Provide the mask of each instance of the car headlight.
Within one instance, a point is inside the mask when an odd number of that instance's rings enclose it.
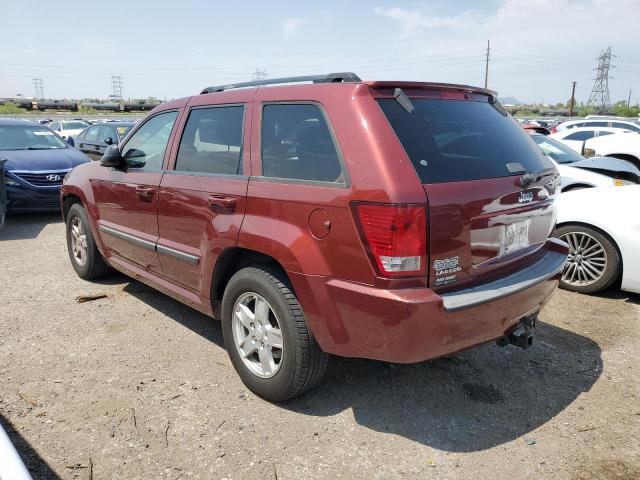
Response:
[[[634,185],[634,182],[633,182],[626,180],[618,179],[614,179],[614,186],[619,186]]]
[[[20,186],[20,184],[12,179],[8,177],[5,177],[5,185],[10,186]]]
[[[596,153],[594,149],[586,148],[584,148],[582,153],[584,157],[588,158],[592,157],[595,157]]]

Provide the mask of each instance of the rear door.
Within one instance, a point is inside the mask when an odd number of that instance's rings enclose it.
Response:
[[[162,179],[159,197],[159,238],[157,248],[164,275],[174,281],[208,297],[212,271],[220,252],[237,244],[238,236],[245,211],[250,162],[250,153],[248,145],[251,110],[251,95],[247,92],[234,92],[229,102],[213,105],[207,104],[208,97],[200,96],[191,99],[172,152],[169,167]]]
[[[411,114],[392,98],[380,98],[378,102],[402,144],[422,182],[428,200],[429,222],[430,286],[462,285],[479,281],[524,261],[544,244],[555,222],[555,215],[552,201],[558,185],[558,173],[530,137],[499,105],[490,103],[488,95],[455,91],[408,91],[415,109]]]

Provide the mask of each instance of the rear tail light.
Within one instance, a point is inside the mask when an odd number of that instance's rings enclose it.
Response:
[[[550,134],[557,133],[557,128],[558,127],[554,126],[550,129],[550,133],[552,133]]]
[[[425,276],[426,272],[426,250],[427,240],[426,217],[426,207],[421,205],[357,203],[354,207],[364,244],[379,274],[388,277]]]

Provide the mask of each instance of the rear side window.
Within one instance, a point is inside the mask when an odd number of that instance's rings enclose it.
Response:
[[[585,123],[585,126],[594,127],[608,127],[609,123],[606,121],[597,121],[593,122],[589,122]]]
[[[485,101],[424,99],[410,99],[416,110],[409,114],[395,99],[380,99],[379,103],[415,168],[422,183],[440,183],[502,177],[514,175],[507,165],[519,163],[527,172],[535,172],[553,167],[518,123]]]
[[[192,110],[187,121],[180,143],[177,157],[175,170],[179,171],[218,174],[239,174],[240,166],[244,112],[244,106],[226,106],[224,107],[200,108]]]
[[[640,126],[635,126],[635,125],[617,122],[612,122],[612,127],[630,130],[636,131],[640,131]]]
[[[86,141],[98,141],[98,139],[99,131],[101,127],[99,126],[95,126],[90,128],[86,131],[85,138]]]
[[[344,177],[336,146],[321,109],[315,104],[271,104],[264,106],[262,118],[262,162],[263,176],[268,177],[299,180],[344,183]]]
[[[595,135],[595,131],[583,131],[579,132],[576,132],[569,135],[564,138],[566,140],[571,140],[584,141],[594,137]]]

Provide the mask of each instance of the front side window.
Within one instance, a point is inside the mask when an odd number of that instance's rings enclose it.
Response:
[[[2,125],[0,128],[0,151],[5,150],[45,150],[66,148],[66,143],[46,127],[34,127],[27,125]]]
[[[135,163],[142,164],[144,169],[149,170],[157,170],[161,169],[165,152],[178,111],[171,111],[156,115],[144,123],[131,137],[122,150],[122,155],[125,160],[135,160]]]
[[[241,170],[241,157],[244,110],[244,106],[224,106],[220,107],[202,108],[193,109],[189,115],[180,143],[176,161],[175,171],[219,174],[238,174]]]
[[[556,162],[561,164],[572,163],[584,160],[584,158],[575,151],[562,143],[545,135],[532,135],[532,137],[546,155]]]
[[[102,143],[106,143],[105,140],[110,137],[113,143],[117,143],[117,137],[115,131],[112,126],[106,125],[102,125],[100,131],[98,135],[98,141]]]
[[[97,142],[98,140],[99,131],[101,127],[99,126],[95,126],[90,128],[86,131],[85,138],[86,142]]]
[[[345,183],[337,150],[327,123],[320,108],[313,104],[273,104],[264,106],[262,118],[262,176],[287,179],[341,183]]]

